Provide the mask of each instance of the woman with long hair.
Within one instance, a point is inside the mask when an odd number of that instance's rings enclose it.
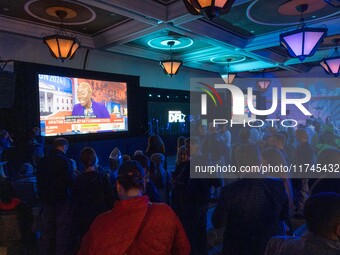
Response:
[[[162,153],[165,157],[164,165],[164,169],[167,170],[167,164],[165,147],[164,143],[161,137],[157,135],[153,135],[148,138],[148,144],[145,154],[147,157],[151,158],[152,154],[157,153]]]

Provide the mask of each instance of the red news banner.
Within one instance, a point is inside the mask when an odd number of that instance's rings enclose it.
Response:
[[[85,133],[102,131],[106,130],[125,130],[125,125],[124,118],[118,118],[111,116],[111,118],[86,118],[81,116],[77,117],[73,116],[68,116],[64,117],[49,117],[46,121],[46,135],[54,135],[64,133],[74,132]]]

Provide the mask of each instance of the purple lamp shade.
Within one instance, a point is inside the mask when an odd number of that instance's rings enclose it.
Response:
[[[265,92],[268,88],[271,82],[270,80],[261,80],[256,82],[258,83],[256,84],[258,89],[262,92]]]
[[[298,57],[302,61],[307,57],[314,55],[315,52],[325,36],[327,35],[327,28],[314,28],[302,27],[302,28],[292,31],[285,33],[280,34],[280,42],[286,49],[291,57]]]
[[[339,76],[340,68],[340,56],[335,56],[337,57],[332,57],[323,59],[323,60],[320,64],[326,72],[328,74],[335,75],[333,76],[337,77]]]

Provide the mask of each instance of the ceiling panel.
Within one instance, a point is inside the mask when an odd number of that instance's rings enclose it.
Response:
[[[127,45],[140,47],[141,48],[152,51],[162,53],[166,53],[169,51],[170,47],[165,47],[165,49],[161,49],[153,48],[148,45],[149,40],[160,38],[160,42],[163,39],[167,39],[169,40],[173,39],[181,41],[186,38],[188,38],[192,41],[192,45],[186,48],[177,48],[181,45],[175,46],[172,48],[173,53],[178,54],[187,53],[195,51],[199,51],[213,46],[212,44],[208,44],[202,41],[189,38],[175,32],[173,32],[167,29],[165,29],[155,33],[149,34],[143,37],[127,43]]]
[[[24,37],[32,37],[41,38],[41,33],[52,33],[60,26],[60,20],[55,14],[56,9],[67,10],[68,16],[63,21],[65,29],[81,36],[83,47],[109,52],[114,52],[157,61],[170,53],[167,46],[163,49],[149,47],[148,42],[152,39],[162,38],[168,36],[180,41],[184,38],[190,38],[193,43],[185,48],[173,47],[173,54],[182,60],[185,66],[212,72],[224,72],[227,64],[211,60],[231,56],[245,58],[240,62],[230,63],[230,68],[241,72],[274,67],[295,72],[305,72],[318,65],[322,58],[333,51],[334,46],[332,42],[333,36],[340,33],[340,10],[327,5],[323,0],[294,0],[290,1],[282,0],[236,0],[229,13],[220,16],[212,20],[208,20],[202,16],[195,16],[188,14],[182,0],[58,0],[0,0],[0,30],[1,34],[10,33],[18,34]],[[287,53],[279,44],[279,36],[281,32],[296,28],[300,16],[295,9],[295,5],[302,2],[311,5],[304,17],[308,26],[318,27],[327,26],[329,30],[330,39],[324,39],[328,42],[312,57],[308,58],[303,62],[291,59]]]
[[[176,2],[180,1],[182,0],[154,0],[154,1],[165,5],[169,5]]]
[[[14,1],[0,1],[0,15],[6,17],[27,22],[36,23],[42,25],[59,27],[61,22],[60,18],[55,15],[54,10],[61,9],[71,13],[70,18],[66,17],[63,21],[63,25],[65,29],[92,36],[113,27],[120,25],[130,18],[112,12],[95,7],[68,1],[58,1],[57,5],[55,1],[36,1],[16,0]],[[54,7],[58,6],[58,8]]]

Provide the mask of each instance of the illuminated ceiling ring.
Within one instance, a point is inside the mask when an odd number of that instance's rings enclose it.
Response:
[[[161,37],[156,37],[152,39],[151,39],[146,43],[151,47],[157,49],[165,50],[169,50],[169,47],[168,42],[170,41],[174,42],[174,45],[172,46],[172,50],[182,49],[190,47],[194,42],[191,38],[183,36],[159,36]]]
[[[36,0],[30,0],[25,3],[24,8],[27,14],[39,20],[53,24],[60,24],[60,19],[55,15],[55,11],[62,10],[60,11],[64,11],[68,14],[63,21],[63,24],[68,25],[80,25],[89,23],[93,21],[96,17],[96,13],[92,9],[85,5],[74,1],[70,1],[66,0],[62,1],[56,1],[56,4],[47,4],[51,2],[40,1]],[[86,15],[79,15],[80,11],[75,8],[82,8],[81,12],[86,12]],[[40,8],[44,9],[43,13]]]
[[[245,56],[237,55],[223,55],[225,56],[214,57],[209,60],[214,63],[226,65],[227,64],[233,64],[245,61],[246,59],[246,57]]]

